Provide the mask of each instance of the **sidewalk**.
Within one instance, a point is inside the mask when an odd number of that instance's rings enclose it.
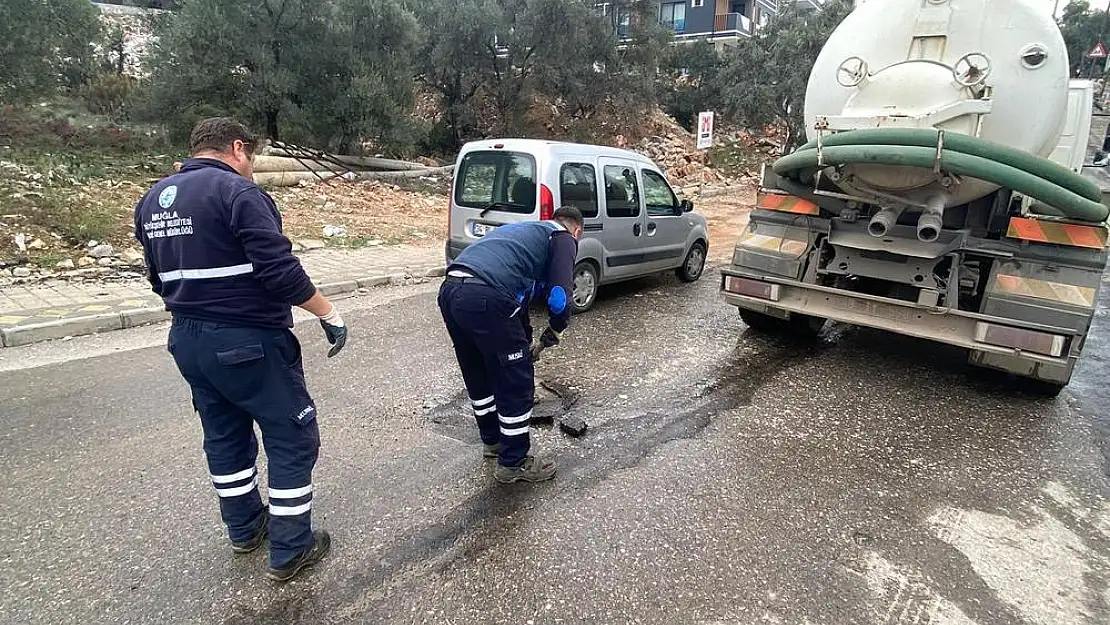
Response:
[[[31,284],[0,286],[0,347],[11,347],[49,340],[133,327],[169,319],[160,298],[151,292],[149,283],[142,277],[119,278],[104,282],[84,283],[66,280],[64,277]],[[354,249],[325,248],[299,253],[306,271],[325,295],[332,296],[354,292],[360,288],[402,283],[443,274],[444,260],[442,247],[397,246]]]

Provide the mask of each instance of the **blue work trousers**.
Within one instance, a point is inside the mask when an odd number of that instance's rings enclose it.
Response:
[[[482,441],[487,444],[502,443],[498,462],[504,466],[517,467],[526,459],[530,446],[530,427],[534,398],[534,369],[530,351],[531,333],[527,308],[477,279],[463,279],[448,277],[441,288],[438,301],[446,327],[450,335],[475,416]]]
[[[213,485],[219,498],[222,518],[234,543],[249,540],[262,527],[264,506],[259,494],[256,464],[258,445],[253,425],[258,424],[268,458],[270,564],[276,568],[284,565],[314,544],[311,528],[312,471],[318,455],[319,441],[316,407],[306,388],[299,342],[290,330],[243,327],[174,316],[167,347],[191,389],[193,404],[200,418],[204,434],[204,448]]]

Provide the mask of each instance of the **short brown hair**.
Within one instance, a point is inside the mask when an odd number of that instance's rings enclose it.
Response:
[[[236,140],[242,141],[246,145],[249,152],[253,153],[253,149],[257,141],[257,137],[244,125],[233,119],[226,117],[217,117],[202,120],[195,125],[190,136],[190,154],[195,154],[206,151],[227,152]]]

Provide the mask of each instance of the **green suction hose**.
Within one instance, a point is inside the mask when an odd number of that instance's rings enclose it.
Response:
[[[983,180],[1013,189],[1058,209],[1068,218],[1090,222],[1104,222],[1110,215],[1110,208],[1100,202],[1101,192],[1097,184],[1049,160],[992,142],[956,133],[944,133],[940,165],[942,170]],[[872,164],[933,169],[937,153],[938,130],[932,129],[865,129],[832,134],[822,139],[822,166],[852,164]],[[818,169],[817,143],[813,140],[794,153],[779,159],[772,167],[779,176],[796,179],[804,172]]]

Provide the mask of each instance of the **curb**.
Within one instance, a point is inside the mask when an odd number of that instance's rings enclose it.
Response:
[[[161,307],[148,307],[128,310],[117,313],[103,313],[8,328],[0,330],[0,348],[17,347],[51,340],[95,334],[108,331],[133,328],[163,322],[170,319],[170,313]],[[361,289],[377,287],[411,284],[418,280],[443,277],[446,271],[444,267],[428,269],[419,269],[412,273],[399,273],[383,275],[373,275],[361,278],[321,284],[317,287],[327,297],[335,297],[354,293]]]

